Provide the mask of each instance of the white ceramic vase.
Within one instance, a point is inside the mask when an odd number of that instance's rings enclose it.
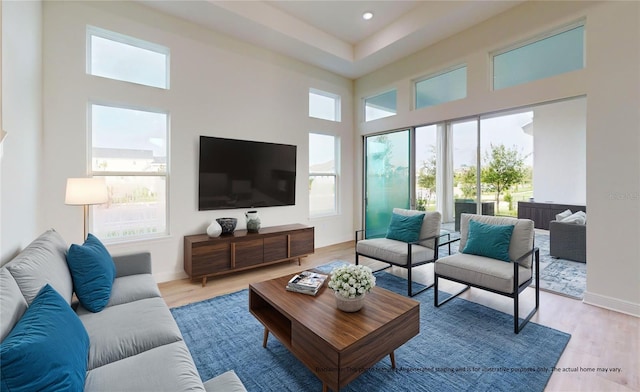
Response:
[[[210,237],[218,237],[220,236],[222,232],[222,228],[220,224],[215,220],[213,220],[211,224],[208,227],[206,231],[207,231],[207,235]]]
[[[364,305],[365,297],[366,293],[361,295],[354,298],[346,298],[341,295],[337,292],[334,292],[336,300],[336,304],[338,309],[345,312],[356,312],[360,310]]]

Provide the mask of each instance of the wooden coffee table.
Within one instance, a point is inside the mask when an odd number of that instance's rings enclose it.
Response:
[[[323,382],[323,392],[328,388],[337,391],[359,376],[365,370],[373,366],[386,356],[390,356],[391,366],[395,367],[394,350],[419,333],[419,302],[415,301],[377,286],[367,295],[363,309],[354,313],[348,313],[337,310],[333,291],[325,287],[315,296],[286,291],[285,287],[291,275],[249,285],[249,310],[265,326],[263,346],[266,347],[269,331]]]

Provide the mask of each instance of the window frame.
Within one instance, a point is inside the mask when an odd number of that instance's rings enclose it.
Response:
[[[166,90],[170,90],[170,49],[165,46],[141,39],[91,25],[87,25],[86,30],[86,54],[85,65],[87,74],[93,76],[148,87]],[[165,86],[163,87],[128,80],[118,79],[111,77],[94,74],[92,70],[92,37],[94,36],[108,40],[161,54],[165,56]]]
[[[88,177],[160,177],[164,178],[165,186],[165,205],[164,212],[165,230],[159,233],[109,238],[100,238],[104,243],[114,244],[153,239],[169,237],[171,233],[170,228],[170,145],[171,136],[170,127],[171,120],[169,111],[157,108],[153,108],[145,106],[139,106],[110,102],[99,100],[89,100],[87,106],[87,159]],[[93,106],[100,106],[112,108],[162,114],[166,115],[166,133],[165,137],[166,155],[165,170],[152,172],[148,171],[97,171],[93,169]],[[95,225],[93,208],[100,206],[92,206],[89,216],[89,226],[90,230],[95,230]]]
[[[340,171],[340,138],[336,135],[325,133],[310,131],[308,135],[314,134],[316,135],[332,137],[334,142],[333,144],[334,148],[334,173],[324,172],[312,172],[309,166],[309,181],[313,177],[326,177],[333,178],[334,182],[334,208],[332,212],[317,213],[313,214],[311,210],[311,205],[309,202],[309,218],[312,219],[338,215],[340,210],[339,203],[339,195],[340,189],[339,185]]]

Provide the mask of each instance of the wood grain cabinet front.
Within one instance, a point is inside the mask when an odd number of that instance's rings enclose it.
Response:
[[[243,268],[264,263],[263,262],[264,241],[261,237],[256,239],[246,240],[234,242],[231,242],[232,258],[232,264],[233,268]]]
[[[257,233],[250,233],[245,230],[237,230],[231,234],[213,238],[209,237],[205,234],[192,235],[184,237],[184,270],[192,280],[197,279],[202,279],[202,286],[206,284],[208,277],[254,268],[265,265],[297,259],[300,265],[300,258],[314,253],[314,227],[297,224],[280,226],[264,227]]]

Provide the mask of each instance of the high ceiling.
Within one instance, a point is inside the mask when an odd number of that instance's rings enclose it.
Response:
[[[333,1],[317,0],[227,1],[205,0],[186,1],[170,0],[138,0],[143,4],[239,39],[280,53],[331,71],[349,78],[357,78],[455,34],[519,4],[526,0],[408,1],[369,1],[351,0]],[[366,22],[361,16],[366,11],[373,12],[374,18]]]

